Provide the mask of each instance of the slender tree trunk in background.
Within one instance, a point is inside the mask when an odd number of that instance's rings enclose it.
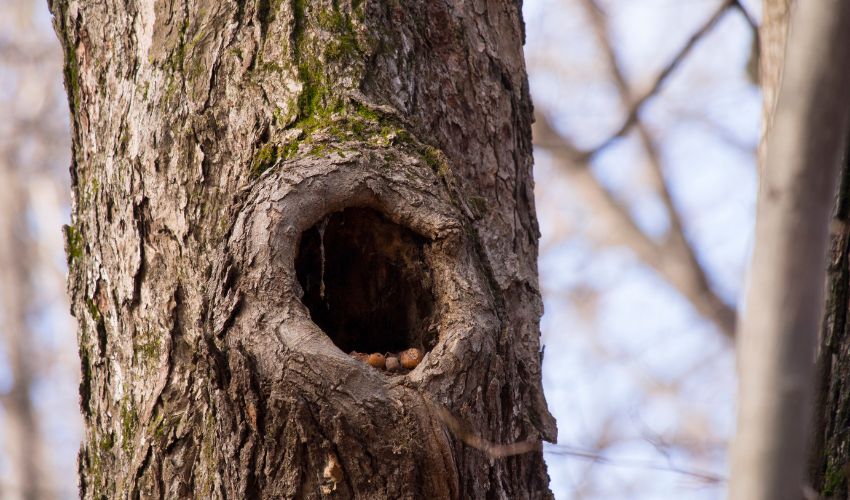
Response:
[[[32,299],[32,278],[31,274],[32,248],[26,236],[26,201],[22,184],[17,174],[4,159],[0,157],[0,270],[0,333],[12,383],[8,391],[2,394],[2,406],[5,418],[3,433],[9,452],[9,464],[12,470],[12,482],[6,490],[0,490],[0,496],[7,498],[35,499],[47,494],[44,490],[45,485],[39,475],[41,438],[31,394],[34,378],[32,332],[27,323],[28,310]]]
[[[738,426],[734,445],[730,497],[734,499],[801,499],[805,483],[804,473],[818,327],[823,313],[823,294],[830,212],[842,154],[846,146],[850,116],[850,69],[836,61],[850,61],[850,4],[842,0],[815,2],[801,2],[792,8],[779,91],[774,107],[766,138],[767,144],[756,223],[756,235],[745,310],[740,324],[738,350],[740,374]]]
[[[759,150],[763,179],[759,214],[761,229],[757,237],[747,316],[743,321],[739,356],[742,361],[739,428],[734,450],[733,481],[729,490],[733,498],[799,498],[804,482],[799,462],[806,440],[801,428],[807,420],[809,399],[806,381],[812,369],[810,352],[814,341],[808,327],[819,313],[819,273],[804,270],[803,260],[817,261],[826,227],[818,222],[831,199],[838,155],[845,148],[848,108],[846,75],[833,61],[846,59],[846,34],[847,8],[841,5],[792,8],[786,0],[765,0],[761,31],[761,77],[765,97],[764,116],[765,137]],[[813,421],[810,485],[825,492],[821,467],[826,457],[822,444],[827,437],[823,429],[825,394],[818,394],[819,406]],[[789,208],[786,227],[775,234],[792,235],[791,258],[785,257],[784,244],[769,241],[770,226],[782,225],[782,205]],[[821,384],[830,385],[829,360],[821,348]],[[835,325],[831,314],[837,289],[833,286],[827,299],[827,329]],[[764,263],[778,257],[787,263],[775,267],[776,272],[765,274]],[[761,310],[772,301],[790,316]],[[795,278],[781,286],[783,274],[818,278],[806,281]],[[800,164],[799,174],[787,174],[781,165]],[[795,237],[807,225],[812,235]],[[772,341],[758,332],[778,332]],[[796,20],[788,42],[792,11]],[[822,347],[831,343],[829,334],[824,337]],[[831,274],[837,261],[833,250]],[[781,194],[790,188],[791,194]]]
[[[72,115],[74,208],[66,236],[72,309],[78,321],[86,437],[79,455],[82,497],[226,497],[495,498],[550,497],[541,449],[500,459],[461,442],[468,430],[447,430],[443,405],[490,443],[554,440],[556,431],[541,392],[538,320],[541,312],[536,265],[538,229],[534,213],[531,173],[531,107],[522,52],[523,28],[519,4],[511,1],[205,1],[80,2],[53,0],[51,8],[65,52],[65,75]],[[345,350],[394,351],[413,346],[429,351],[415,370],[394,374],[369,367],[337,348],[316,322]]]

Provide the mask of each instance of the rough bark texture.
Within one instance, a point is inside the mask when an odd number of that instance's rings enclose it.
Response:
[[[538,322],[541,311],[536,265],[538,229],[534,214],[531,173],[531,107],[522,52],[523,26],[517,1],[360,1],[356,0],[223,2],[179,0],[89,2],[54,0],[51,7],[65,52],[65,75],[73,122],[73,217],[66,234],[73,311],[78,321],[83,380],[80,391],[87,432],[79,457],[82,497],[192,497],[533,498],[551,496],[540,450],[497,460],[462,443],[438,418],[443,404],[486,439],[499,443],[555,438],[556,430],[541,393]],[[387,221],[412,230],[417,238],[368,241],[420,242],[421,248],[379,248],[384,255],[420,255],[422,288],[433,297],[433,313],[412,328],[435,335],[423,362],[409,373],[387,374],[342,353],[310,318],[294,268],[302,233],[348,206],[374,209]],[[379,345],[385,332],[367,333]],[[369,286],[386,286],[378,276]]]
[[[850,338],[848,334],[848,305],[850,301],[850,221],[850,170],[845,159],[832,227],[825,317],[818,359],[818,391],[812,433],[812,447],[809,476],[813,488],[827,498],[850,498],[850,435],[847,431],[850,426]]]
[[[850,154],[845,154],[831,228],[825,316],[818,354],[816,406],[813,421],[809,476],[812,487],[826,498],[850,499],[850,394],[850,295],[850,160]]]

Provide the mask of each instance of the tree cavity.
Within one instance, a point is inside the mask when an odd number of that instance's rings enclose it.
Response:
[[[302,234],[295,265],[297,278],[303,290],[302,302],[309,309],[312,319],[343,352],[392,353],[413,347],[426,351],[431,349],[437,340],[431,274],[426,261],[426,239],[409,229],[394,223],[375,210],[363,208],[347,208],[341,211],[330,214]]]

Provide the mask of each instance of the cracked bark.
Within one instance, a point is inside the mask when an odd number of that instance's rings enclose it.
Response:
[[[536,268],[538,230],[533,205],[530,126],[532,113],[523,58],[520,4],[505,0],[481,2],[268,1],[247,2],[175,1],[96,3],[55,0],[50,5],[65,53],[65,76],[72,117],[73,224],[65,229],[73,312],[78,321],[86,437],[79,456],[81,497],[195,497],[528,498],[551,497],[541,450],[497,459],[464,444],[440,419],[443,405],[493,444],[556,438],[555,423],[547,411],[540,384],[539,319],[542,310]],[[423,279],[434,300],[428,324],[410,326],[437,332],[422,363],[409,373],[386,374],[349,357],[311,320],[294,267],[302,234],[331,214],[350,207],[367,208],[416,234],[423,247],[402,255],[422,255]],[[368,332],[378,344],[385,332]]]

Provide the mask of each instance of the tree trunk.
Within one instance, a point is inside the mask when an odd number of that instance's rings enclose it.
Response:
[[[552,440],[557,432],[542,397],[538,323],[541,310],[536,264],[538,231],[533,204],[530,124],[532,113],[522,53],[523,26],[517,1],[230,1],[85,2],[54,0],[50,6],[65,53],[65,77],[72,115],[74,208],[66,236],[72,309],[78,321],[86,437],[79,456],[81,497],[194,497],[533,498],[551,496],[541,450],[499,458],[466,443]],[[419,366],[394,372],[370,367],[347,352],[396,352],[413,347],[426,352]],[[472,429],[458,429],[444,407]]]
[[[809,467],[809,486],[822,498],[850,499],[850,435],[847,431],[850,421],[850,331],[848,320],[850,300],[850,163],[846,154],[843,160],[831,225],[824,320],[817,356],[817,390],[812,422]],[[766,129],[771,122],[784,64],[783,55],[785,48],[792,5],[789,0],[765,0],[763,4],[764,18],[760,31],[762,52],[761,61],[761,80],[765,98],[764,124]]]
[[[850,5],[842,0],[825,0],[821,2],[803,2],[792,9],[778,95],[765,109],[772,109],[766,142],[766,153],[759,194],[754,247],[746,303],[738,331],[739,396],[737,428],[734,446],[730,499],[797,499],[803,497],[805,464],[808,440],[817,339],[824,306],[824,286],[830,213],[850,123],[850,72],[834,62],[850,59]]]
[[[3,154],[0,158],[0,270],[0,331],[0,338],[12,380],[8,390],[0,394],[4,419],[3,436],[11,470],[11,485],[0,487],[0,497],[27,500],[39,498],[49,490],[39,468],[42,456],[41,450],[43,443],[38,424],[37,413],[31,394],[35,385],[33,332],[28,323],[33,297],[32,245],[27,234],[26,222],[27,202],[19,173]]]
[[[838,196],[833,217],[824,325],[819,347],[817,380],[818,388],[812,434],[812,444],[809,475],[812,487],[826,498],[850,499],[850,435],[847,431],[850,424],[850,343],[848,319],[850,300],[850,211],[850,168],[845,158],[842,170]]]
[[[813,423],[809,475],[813,489],[821,493],[824,498],[850,498],[850,409],[850,331],[848,320],[850,301],[850,163],[846,154],[842,166],[840,181],[831,227],[829,260],[827,272],[826,307],[817,363],[817,387],[815,412]]]

